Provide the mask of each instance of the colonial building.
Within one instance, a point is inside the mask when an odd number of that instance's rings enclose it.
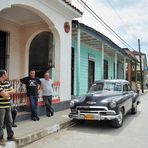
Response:
[[[148,72],[147,67],[147,59],[146,54],[141,52],[140,54],[139,52],[135,50],[131,52],[135,55],[135,56],[139,62],[138,66],[137,67],[137,79],[140,83],[141,79],[140,68],[140,55],[141,57],[141,61],[142,69],[143,83],[144,88],[145,88],[147,83],[148,83],[148,75],[147,77],[148,73],[147,70]]]
[[[48,70],[51,74],[53,82],[55,80],[53,102],[57,102],[54,105],[57,111],[67,107],[67,104],[71,98],[71,95],[78,95],[86,92],[95,80],[106,79],[127,79],[127,64],[135,60],[121,48],[104,35],[90,27],[76,21],[71,22],[75,18],[81,17],[82,13],[68,1],[64,0],[1,0],[0,3],[0,67],[8,70],[10,80],[21,78],[27,76],[30,68],[34,68],[37,72],[37,76],[42,77],[44,72]],[[12,82],[13,86],[17,88],[17,93],[14,97],[14,103],[24,105],[28,105],[28,101],[25,95],[25,91],[24,86],[18,87],[17,84]],[[43,102],[39,100],[39,105]]]
[[[72,77],[72,81],[71,85],[72,85],[71,89],[72,95],[77,95],[85,93],[89,88],[91,85],[95,80],[108,79],[126,79],[132,82],[131,77],[132,79],[131,72],[131,68],[129,63],[137,63],[137,59],[131,55],[126,52],[107,37],[94,29],[84,24],[80,23],[77,21],[73,21],[72,28],[72,73],[71,71]],[[133,76],[136,77],[134,72]]]
[[[131,51],[127,48],[123,48],[123,49],[130,58],[131,60],[127,63],[126,78],[131,84],[133,89],[136,90],[137,88],[137,68],[139,64],[139,62],[136,57],[133,53],[132,51]]]
[[[60,84],[60,88],[58,89],[58,93],[61,101],[68,101],[71,97],[71,55],[71,22],[73,18],[81,17],[82,13],[68,2],[65,0],[5,0],[1,0],[0,3],[0,67],[8,70],[9,74],[9,79],[21,78],[28,75],[29,68],[33,68],[37,70],[38,77],[42,75],[44,71],[49,70],[52,75],[52,79]]]

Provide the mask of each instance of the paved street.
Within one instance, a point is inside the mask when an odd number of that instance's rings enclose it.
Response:
[[[122,127],[118,129],[113,129],[109,124],[102,122],[101,123],[95,122],[87,122],[83,124],[76,125],[60,131],[59,132],[44,138],[27,146],[23,147],[26,148],[40,148],[42,147],[47,148],[51,147],[52,148],[78,148],[82,147],[89,148],[98,148],[96,147],[105,148],[136,148],[146,148],[148,145],[148,131],[147,127],[148,119],[148,93],[146,94],[141,96],[141,103],[138,109],[138,113],[135,115],[130,115],[130,114],[125,117],[123,127]]]

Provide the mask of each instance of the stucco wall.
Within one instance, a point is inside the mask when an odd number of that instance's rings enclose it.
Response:
[[[10,58],[6,60],[10,63],[8,63],[8,70],[10,79],[14,78],[20,73],[21,61],[20,63],[21,55],[20,44],[19,44],[21,40],[20,28],[21,27],[15,24],[1,19],[0,24],[0,30],[2,31],[9,32],[9,37],[8,35],[9,40],[8,43],[8,47],[10,48],[8,52],[9,56],[8,57]]]
[[[21,29],[21,35],[22,33],[21,40],[22,52],[21,56],[22,54],[21,60],[22,58],[23,67],[21,67],[21,76],[24,76],[28,74],[29,58],[29,51],[30,45],[35,36],[41,32],[46,31],[50,31],[50,30],[47,25],[48,24],[35,24],[37,25],[22,26]]]
[[[8,64],[9,78],[12,79],[16,78],[20,78],[28,74],[28,64],[29,46],[31,42],[31,41],[35,35],[41,31],[49,30],[50,31],[47,25],[43,24],[39,25],[21,26],[16,24],[9,21],[3,20],[1,18],[0,25],[0,30],[3,31],[8,32],[9,34],[8,39],[9,37],[9,55],[10,55],[9,59],[7,59]],[[29,40],[30,38],[30,42]]]
[[[104,55],[104,59],[108,61],[108,79],[114,79],[114,67],[115,59],[112,57],[106,54]]]
[[[99,63],[101,63],[101,58],[98,57],[101,56],[100,53],[93,49],[92,49],[86,45],[81,43],[80,48],[80,85],[79,89],[80,88],[79,92],[80,94],[84,94],[87,90],[88,92],[88,56],[90,53],[94,56],[95,68],[95,80],[100,79],[101,77],[101,64],[99,67]],[[72,46],[75,50],[75,59],[74,57],[75,61],[75,65],[74,70],[75,68],[74,79],[74,94],[76,95],[78,90],[77,89],[77,65],[78,67],[77,58],[77,42],[75,41],[73,41]],[[100,66],[100,70],[99,68]]]

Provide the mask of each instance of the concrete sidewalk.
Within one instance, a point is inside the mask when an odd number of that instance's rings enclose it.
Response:
[[[6,146],[2,148],[14,148],[21,147],[28,144],[33,142],[46,136],[52,133],[57,132],[61,129],[73,125],[74,123],[70,118],[69,120],[68,115],[70,111],[68,108],[68,110],[60,111],[55,113],[54,116],[50,117],[44,116],[40,117],[40,119],[39,121],[35,121],[29,120],[25,121],[17,122],[18,127],[17,128],[13,128],[15,134],[14,136],[18,139],[17,144],[14,142],[7,142]],[[6,136],[7,136],[6,132],[5,135]],[[5,138],[6,140],[6,137]],[[1,145],[0,147],[1,148]]]
[[[141,89],[140,91],[140,95],[144,95],[145,94],[148,92],[148,89],[144,89],[144,90],[143,94]]]

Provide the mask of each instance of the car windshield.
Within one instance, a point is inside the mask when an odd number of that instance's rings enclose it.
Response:
[[[100,83],[96,83],[91,86],[90,91],[90,92],[95,91],[121,91],[122,86],[121,83],[106,82],[105,83],[101,82]]]

